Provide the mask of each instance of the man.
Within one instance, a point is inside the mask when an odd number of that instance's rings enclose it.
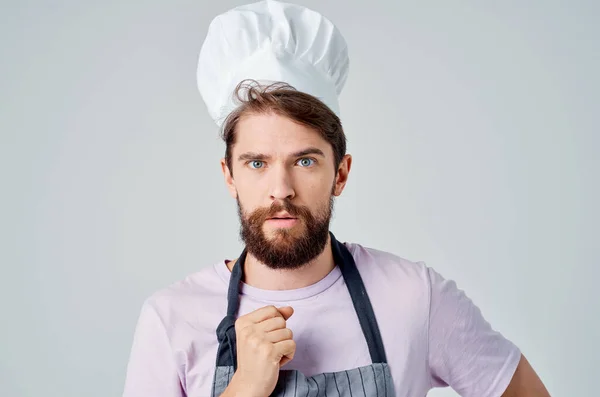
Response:
[[[124,397],[241,396],[424,396],[433,387],[450,386],[463,396],[548,396],[546,389],[518,348],[487,324],[477,307],[456,285],[422,263],[354,243],[340,243],[329,229],[334,198],[342,194],[352,166],[338,112],[337,97],[346,79],[348,62],[345,42],[331,22],[315,12],[299,6],[271,1],[265,1],[234,9],[214,20],[201,52],[198,75],[199,87],[214,120],[222,127],[226,150],[221,166],[229,192],[238,204],[244,250],[237,259],[225,260],[200,271],[150,297],[143,306],[135,334],[125,388]]]

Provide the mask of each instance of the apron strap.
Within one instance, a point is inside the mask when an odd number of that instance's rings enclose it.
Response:
[[[243,265],[248,252],[244,249],[232,269],[228,292],[228,297],[227,314],[222,320],[217,329],[217,337],[219,344],[217,355],[217,366],[233,366],[237,371],[237,349],[236,342],[235,323],[239,306],[239,300],[240,284],[243,279]]]
[[[346,283],[348,289],[357,315],[370,352],[371,358],[373,363],[386,363],[387,360],[384,347],[379,328],[369,297],[353,257],[345,245],[338,241],[330,231],[332,250],[334,259],[340,269]]]
[[[340,269],[345,281],[369,349],[372,363],[386,363],[387,361],[384,347],[380,332],[368,294],[354,260],[351,254],[344,244],[338,242],[334,235],[330,232],[332,251],[334,260]],[[239,306],[240,285],[243,278],[243,266],[247,253],[245,248],[234,265],[231,274],[228,292],[228,299],[227,314],[217,328],[217,337],[219,344],[217,356],[217,366],[233,366],[235,372],[237,365],[235,322]]]

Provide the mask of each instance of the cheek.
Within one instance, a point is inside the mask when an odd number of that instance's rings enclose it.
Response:
[[[236,181],[236,190],[238,198],[244,207],[249,209],[252,208],[256,208],[260,204],[263,193],[261,185],[244,179],[243,181]]]
[[[303,196],[306,197],[306,201],[316,203],[321,203],[329,199],[332,193],[333,181],[326,178],[320,178],[316,180],[308,181],[303,188]]]

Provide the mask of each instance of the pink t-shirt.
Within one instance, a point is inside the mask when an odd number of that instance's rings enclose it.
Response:
[[[381,333],[397,396],[425,396],[432,387],[452,386],[460,396],[473,397],[501,396],[511,380],[521,356],[519,348],[492,328],[475,305],[453,281],[447,280],[421,262],[413,262],[386,252],[351,243],[344,243],[353,256],[370,298]],[[226,313],[228,284],[231,273],[223,261],[204,269],[154,294],[143,305],[135,333],[123,397],[191,397],[210,396],[218,346],[216,328]],[[283,369],[296,369],[309,376],[321,373],[341,371],[371,364],[368,348],[340,269],[336,268],[319,282],[301,289],[281,291],[262,290],[243,284],[239,316],[266,305],[293,306],[295,313],[288,321],[297,345],[295,357]]]

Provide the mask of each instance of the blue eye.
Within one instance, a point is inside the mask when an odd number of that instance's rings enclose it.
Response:
[[[303,158],[299,160],[298,163],[300,165],[303,167],[308,167],[314,164],[315,161],[313,159],[309,158]]]
[[[248,164],[250,164],[251,168],[258,169],[263,167],[264,163],[262,161],[254,160],[256,161],[252,161]]]

